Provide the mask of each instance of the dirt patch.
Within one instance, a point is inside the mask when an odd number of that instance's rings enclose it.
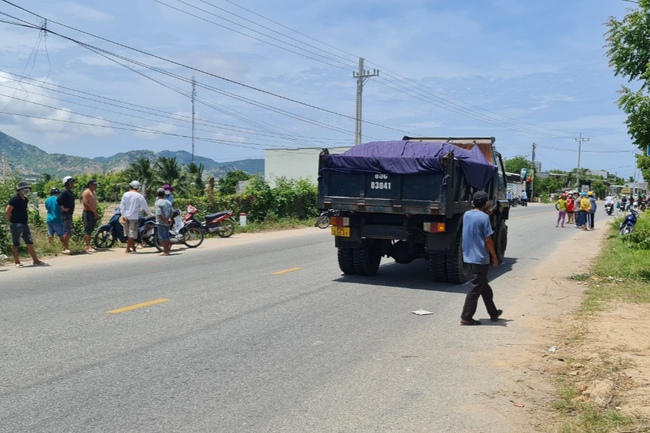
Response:
[[[563,380],[577,388],[576,402],[588,402],[598,407],[615,410],[627,416],[640,418],[640,424],[650,426],[650,326],[650,305],[633,305],[619,302],[611,304],[607,310],[587,316],[575,316],[589,282],[583,280],[607,233],[605,223],[601,222],[595,231],[578,233],[581,254],[575,254],[575,237],[566,241],[566,248],[560,244],[559,252],[531,272],[526,291],[516,301],[527,314],[520,318],[529,332],[530,344],[510,352],[507,360],[496,360],[512,370],[512,379],[519,387],[512,394],[512,403],[521,408],[521,415],[528,418],[537,431],[549,431],[556,413],[552,409],[553,402],[557,400],[557,384]]]

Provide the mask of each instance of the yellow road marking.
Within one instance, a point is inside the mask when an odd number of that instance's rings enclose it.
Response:
[[[295,267],[293,268],[292,268],[275,272],[271,273],[274,275],[279,275],[295,271],[302,269],[299,267]]]
[[[125,307],[108,311],[106,313],[113,314],[117,314],[137,309],[166,302],[168,302],[170,299],[161,298],[161,299],[154,300],[146,302]]]

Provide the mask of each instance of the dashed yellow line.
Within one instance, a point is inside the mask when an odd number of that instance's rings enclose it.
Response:
[[[162,303],[170,301],[170,299],[161,298],[161,299],[154,300],[125,307],[108,311],[106,312],[109,314],[117,314],[145,307]]]
[[[299,267],[295,267],[293,268],[286,269],[284,270],[278,271],[271,273],[274,275],[281,275],[287,273],[296,271],[302,269]]]

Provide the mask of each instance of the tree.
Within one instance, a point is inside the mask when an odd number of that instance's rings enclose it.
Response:
[[[175,157],[167,158],[169,157],[159,157],[154,165],[154,169],[156,177],[162,184],[168,184],[172,186],[178,183],[181,178],[181,167]]]
[[[615,75],[626,77],[629,83],[636,82],[640,87],[636,90],[622,85],[621,96],[618,101],[618,105],[627,115],[626,125],[633,142],[639,149],[644,150],[650,146],[650,97],[648,83],[650,76],[650,0],[639,0],[637,9],[631,10],[620,22],[612,16],[607,23],[608,29],[606,33],[608,50],[609,64],[614,70]]]
[[[506,172],[519,174],[522,168],[527,168],[527,169],[532,167],[532,162],[522,155],[518,155],[512,158],[506,159],[505,164],[505,168]]]
[[[150,186],[153,182],[154,177],[154,173],[149,159],[143,157],[143,158],[138,159],[135,163],[131,163],[130,167],[124,172],[130,180],[137,180],[142,183],[143,187],[142,191],[141,191],[146,198],[150,195],[148,186]]]
[[[234,194],[236,191],[237,182],[251,179],[251,175],[242,170],[233,170],[227,172],[225,176],[219,179],[219,185],[221,194]]]

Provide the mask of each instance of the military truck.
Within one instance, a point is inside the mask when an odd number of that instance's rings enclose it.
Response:
[[[505,171],[501,156],[494,147],[495,137],[470,137],[448,138],[424,137],[405,137],[401,140],[365,143],[354,147],[341,154],[331,154],[324,148],[319,157],[318,208],[331,214],[331,233],[334,237],[339,267],[344,274],[376,275],[382,256],[392,257],[396,263],[406,264],[418,259],[427,260],[430,273],[435,281],[457,283],[466,282],[469,276],[462,259],[462,218],[464,213],[472,208],[471,197],[475,191],[482,190],[488,193],[495,248],[501,262],[507,246],[507,221],[509,214]]]

